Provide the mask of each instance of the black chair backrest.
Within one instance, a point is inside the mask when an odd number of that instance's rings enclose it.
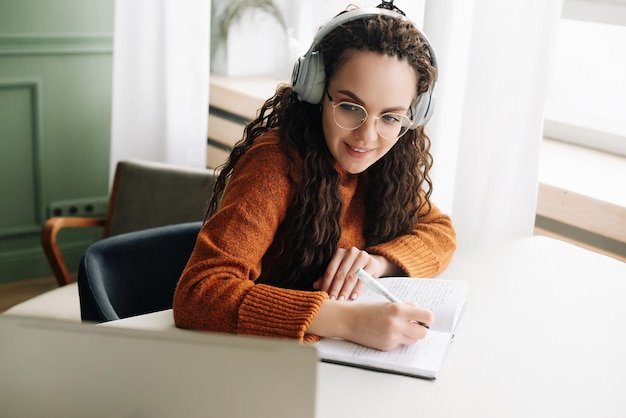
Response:
[[[82,320],[90,322],[105,322],[171,308],[175,287],[193,249],[202,222],[191,222],[147,229],[119,235],[103,239],[92,244],[85,252],[79,264],[78,283]]]

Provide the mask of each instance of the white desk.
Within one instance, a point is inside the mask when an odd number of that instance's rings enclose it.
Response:
[[[532,237],[495,248],[457,254],[451,266],[442,274],[441,278],[462,278],[471,281],[468,301],[442,371],[436,382],[327,364],[319,363],[317,417],[406,417],[410,416],[443,417],[626,417],[626,264],[552,239]],[[107,324],[113,326],[173,330],[171,310]]]

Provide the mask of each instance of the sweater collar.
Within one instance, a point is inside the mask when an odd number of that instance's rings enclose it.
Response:
[[[341,180],[342,183],[353,181],[355,181],[359,178],[360,174],[352,174],[348,172],[336,161],[335,160],[334,166],[333,164],[335,170],[339,173]]]

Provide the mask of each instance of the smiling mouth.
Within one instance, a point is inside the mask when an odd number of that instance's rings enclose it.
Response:
[[[360,153],[365,153],[369,150],[366,149],[356,148],[350,145],[348,145],[349,148],[355,152]]]

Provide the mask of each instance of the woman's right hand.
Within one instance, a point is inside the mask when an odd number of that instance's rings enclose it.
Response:
[[[318,314],[309,327],[307,332],[324,337],[336,337],[355,342],[362,345],[384,351],[393,350],[407,344],[413,344],[425,337],[428,330],[424,325],[429,326],[434,320],[434,314],[429,310],[421,308],[413,303],[396,303],[388,302],[360,303],[325,300]]]

